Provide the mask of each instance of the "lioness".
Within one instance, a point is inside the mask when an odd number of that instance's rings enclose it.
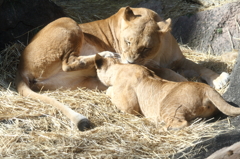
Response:
[[[103,90],[107,88],[100,82],[96,76],[96,71],[94,65],[94,57],[96,53],[103,51],[112,51],[120,54],[122,61],[126,63],[135,63],[145,65],[155,71],[157,75],[168,80],[179,81],[187,81],[184,77],[174,72],[175,71],[179,72],[187,77],[192,76],[199,76],[212,86],[218,88],[225,84],[228,79],[228,74],[224,73],[219,75],[208,69],[202,67],[186,59],[182,54],[176,41],[170,33],[171,19],[165,21],[160,18],[158,14],[151,10],[144,8],[134,8],[126,7],[120,9],[117,13],[106,19],[82,24],[78,24],[70,18],[61,18],[54,21],[47,25],[39,33],[38,32],[25,49],[22,54],[18,71],[16,84],[18,92],[24,96],[29,96],[46,102],[54,106],[59,109],[79,127],[80,131],[89,126],[89,122],[87,118],[75,112],[66,106],[55,100],[31,91],[48,90],[54,90],[59,88],[66,89],[74,89],[78,87],[86,87],[92,89],[97,88]],[[113,54],[104,56],[115,56]]]
[[[112,58],[105,58],[97,54],[96,53],[95,64],[100,81],[108,87],[106,94],[110,96],[112,101],[117,107],[118,109],[131,114],[142,114],[147,117],[158,121],[163,120],[166,124],[166,128],[171,129],[184,128],[182,127],[188,126],[190,121],[198,117],[203,118],[207,118],[211,117],[220,110],[222,112],[227,115],[233,116],[240,115],[240,109],[232,106],[225,102],[221,96],[212,88],[210,86],[203,83],[191,82],[174,82],[165,80],[157,76],[154,72],[143,66],[132,64],[121,64],[118,59]]]

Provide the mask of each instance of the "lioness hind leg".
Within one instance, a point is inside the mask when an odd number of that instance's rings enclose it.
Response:
[[[150,69],[158,76],[166,80],[177,82],[183,82],[188,81],[188,80],[179,74],[170,69],[166,68],[155,68],[151,66],[146,66]]]
[[[112,98],[113,96],[113,87],[111,86],[109,87],[108,88],[106,92],[106,95]]]
[[[173,118],[169,118],[166,122],[166,124],[164,128],[166,130],[175,130],[183,128],[189,125],[188,121],[184,119],[175,118],[175,117]]]
[[[185,58],[178,62],[178,66],[176,71],[177,71],[184,76],[188,78],[194,77],[201,77],[201,79],[205,81],[212,87],[216,89],[219,89],[226,85],[229,80],[230,77],[228,73],[224,72],[220,75],[211,70],[193,62]]]

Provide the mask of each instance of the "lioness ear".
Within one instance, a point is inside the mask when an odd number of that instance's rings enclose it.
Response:
[[[130,21],[136,18],[138,16],[134,15],[134,14],[132,10],[131,10],[129,6],[127,6],[124,13],[124,18],[126,21]]]
[[[160,29],[160,32],[165,33],[171,30],[171,20],[169,17],[167,20],[163,21],[161,21],[157,23]]]
[[[95,59],[95,66],[97,69],[101,69],[101,68],[103,65],[104,60],[102,56],[98,54],[96,54]]]

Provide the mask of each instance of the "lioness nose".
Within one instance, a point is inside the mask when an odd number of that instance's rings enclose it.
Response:
[[[132,64],[135,62],[132,60],[127,60],[127,63]]]

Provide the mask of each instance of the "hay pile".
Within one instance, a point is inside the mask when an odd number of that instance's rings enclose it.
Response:
[[[8,86],[14,79],[17,64],[20,53],[24,46],[16,43],[1,52],[1,58],[0,69],[1,73],[0,94],[0,158],[4,157],[15,158],[116,158],[165,158],[199,142],[204,139],[211,138],[220,133],[233,129],[232,125],[226,125],[222,127],[215,126],[217,122],[211,123],[196,120],[194,124],[188,127],[178,131],[164,131],[161,126],[164,123],[153,123],[143,117],[138,117],[120,112],[110,101],[108,97],[102,92],[84,89],[80,89],[73,91],[68,90],[64,91],[40,92],[57,99],[77,111],[87,116],[96,126],[94,129],[84,132],[79,132],[75,126],[60,112],[54,108],[39,101],[18,95],[14,90],[13,85]],[[189,49],[181,47],[187,57],[202,64],[205,60],[205,65],[213,67],[215,71],[231,71],[234,61],[227,63],[222,63],[218,57],[197,53]]]

